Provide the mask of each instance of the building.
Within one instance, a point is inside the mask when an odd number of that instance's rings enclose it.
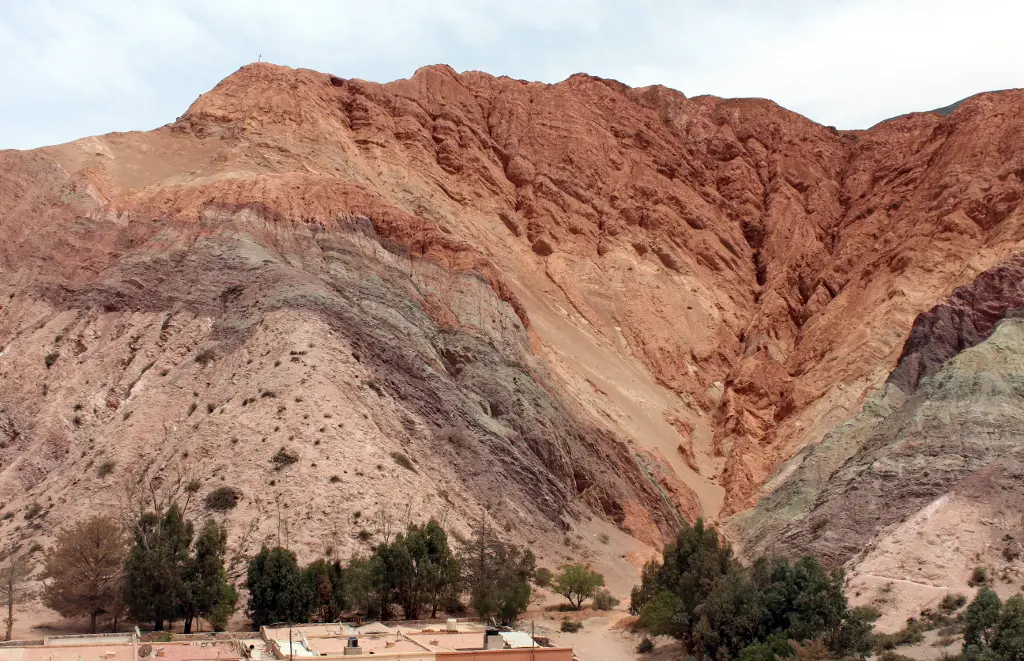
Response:
[[[377,622],[357,626],[350,624],[301,625],[290,627],[262,628],[260,640],[269,646],[269,655],[276,659],[289,660],[305,657],[318,657],[330,660],[372,655],[376,659],[393,659],[397,661],[475,661],[573,661],[572,649],[546,646],[523,631],[502,631],[472,622],[462,622],[451,619],[446,622],[404,622],[390,626]],[[253,661],[264,658],[255,641],[249,641],[250,653],[256,652]]]
[[[25,641],[14,641],[0,645],[0,661],[305,661],[313,656],[323,661],[341,661],[361,657],[399,661],[574,661],[572,649],[546,646],[526,632],[500,630],[471,622],[461,622],[453,619],[446,622],[403,622],[391,626],[376,622],[360,625],[344,623],[262,627],[258,634],[233,633],[176,635],[168,642],[145,639],[162,637],[158,634],[141,635],[136,628],[134,633],[64,636]]]

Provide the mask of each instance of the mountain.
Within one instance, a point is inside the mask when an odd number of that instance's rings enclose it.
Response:
[[[554,558],[573,557],[566,544],[606,557],[596,531],[611,531],[617,544],[658,548],[684,517],[721,520],[748,509],[779,482],[778,467],[857,415],[896,366],[916,315],[1021,249],[1024,213],[1018,209],[1024,184],[1024,91],[1014,90],[972,96],[951,114],[915,113],[863,131],[837,132],[764,100],[694,97],[660,86],[637,89],[580,73],[551,86],[431,65],[406,80],[380,84],[262,63],[245,66],[198,99],[175,123],[144,133],[116,133],[26,152],[0,152],[0,431],[0,498],[13,517],[0,523],[5,538],[46,534],[82,512],[119,505],[122,482],[199,474],[200,496],[221,485],[240,490],[239,506],[227,516],[237,536],[255,516],[260,536],[282,535],[303,553],[364,548],[379,511],[444,516],[460,531],[485,517]],[[28,519],[21,513],[34,502],[43,512]]]
[[[896,368],[858,414],[779,468],[777,482],[755,507],[729,523],[750,551],[792,554],[812,553],[833,566],[847,563],[856,569],[852,578],[855,588],[875,598],[886,583],[895,580],[907,587],[900,606],[907,615],[932,605],[951,590],[965,588],[975,567],[983,566],[1011,592],[1021,580],[1018,566],[1024,447],[1024,252],[978,276],[970,285],[956,290],[951,297],[917,317]]]

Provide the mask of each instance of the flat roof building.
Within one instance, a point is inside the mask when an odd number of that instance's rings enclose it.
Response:
[[[519,631],[502,631],[476,623],[450,620],[446,622],[405,622],[389,625],[376,622],[361,625],[342,623],[263,627],[258,634],[208,634],[174,635],[171,642],[147,642],[137,633],[66,636],[27,641],[14,641],[0,645],[0,661],[272,661],[308,660],[314,657],[322,661],[347,660],[356,657],[371,657],[376,660],[409,661],[573,661],[572,648],[544,647],[527,633]]]

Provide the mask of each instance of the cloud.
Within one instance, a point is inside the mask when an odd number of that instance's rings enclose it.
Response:
[[[1024,42],[1015,33],[1024,16],[1017,3],[980,0],[970,3],[943,0],[687,1],[481,0],[382,0],[372,3],[319,0],[285,3],[276,1],[114,0],[93,3],[44,0],[32,3],[6,3],[0,21],[0,148],[28,148],[115,130],[149,129],[174,120],[196,97],[238,68],[256,58],[381,82],[408,76],[421,65],[445,62],[460,70],[472,69],[554,83],[580,70],[635,85],[661,83],[693,95],[764,96],[822,123],[859,129],[896,114],[942,106],[977,92],[1021,85]]]

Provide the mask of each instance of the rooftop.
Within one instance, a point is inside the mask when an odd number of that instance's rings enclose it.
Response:
[[[571,648],[543,648],[526,632],[499,632],[477,623],[449,620],[445,622],[403,622],[389,625],[378,622],[359,624],[340,623],[263,627],[259,634],[175,635],[173,642],[146,642],[133,633],[67,636],[9,643],[0,647],[0,661],[264,661],[306,658],[337,659],[371,655],[376,659],[390,659],[394,661],[454,661],[471,658],[488,647],[487,657],[496,656],[495,661],[529,659],[539,661],[572,661]],[[528,650],[532,657],[521,656]]]

